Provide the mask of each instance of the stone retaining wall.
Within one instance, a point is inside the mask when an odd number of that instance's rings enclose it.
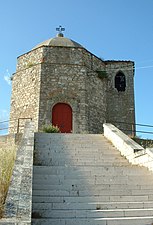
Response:
[[[26,122],[23,137],[18,149],[14,168],[11,182],[7,196],[6,200],[5,207],[4,215],[2,219],[0,219],[0,224],[6,225],[30,225],[31,223],[31,218],[32,196],[32,182],[33,164],[33,160],[34,138],[34,124],[31,122]]]

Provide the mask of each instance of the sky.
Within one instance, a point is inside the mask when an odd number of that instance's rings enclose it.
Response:
[[[153,125],[153,73],[153,0],[76,0],[25,0],[1,0],[0,3],[0,121],[9,120],[11,89],[11,84],[10,77],[16,70],[17,57],[29,51],[38,44],[52,37],[56,36],[56,27],[62,25],[65,29],[64,36],[81,44],[88,50],[97,56],[105,60],[131,60],[135,62],[135,99],[136,123]],[[153,139],[153,135],[143,134],[138,134],[140,137],[151,138]],[[139,126],[138,130],[145,130]],[[153,132],[153,128],[147,131]]]

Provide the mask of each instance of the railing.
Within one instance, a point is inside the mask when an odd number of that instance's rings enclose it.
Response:
[[[6,121],[0,121],[0,135],[4,135],[7,134],[7,130],[9,129],[9,120],[4,120]]]
[[[1,121],[0,124],[0,130],[4,130],[8,129],[8,126],[7,127],[3,127],[3,125],[3,124],[7,123],[8,124],[9,123],[9,120],[5,120],[7,121]],[[6,126],[7,125],[4,125],[4,126]],[[2,128],[1,126],[2,124]]]
[[[115,124],[116,127],[118,125],[116,124],[130,125],[128,126],[132,128],[130,129],[124,129],[120,128],[124,133],[124,131],[129,132],[127,131],[131,132],[131,135],[134,136],[138,133],[139,135],[139,133],[144,134],[149,134],[153,135],[153,129],[153,125],[144,124],[136,123],[129,123],[118,121],[110,121],[109,123]],[[149,131],[145,129],[146,130],[140,130],[136,128],[139,127],[143,127],[151,129],[152,131]]]
[[[14,126],[10,126],[10,122],[11,123],[17,124],[16,131],[18,133],[20,132],[20,128],[24,128],[25,124],[24,122],[24,124],[20,121],[25,121],[29,120],[32,121],[32,118],[26,117],[24,118],[17,118],[19,119],[12,121],[14,120],[10,120],[0,121],[0,132],[2,132],[12,128],[12,129],[15,128],[15,124]]]
[[[136,123],[130,123],[118,121],[107,121],[107,123],[111,123],[118,127],[120,129],[124,132],[128,132],[132,134],[130,135],[133,136],[133,137],[140,133],[141,134],[146,134],[153,135],[153,125],[144,124]],[[32,118],[30,117],[26,117],[22,118],[18,118],[18,119],[13,121],[11,120],[0,121],[0,131],[9,130],[7,129],[15,128],[10,126],[9,125],[10,121],[11,123],[15,122],[17,123],[16,132],[18,133],[20,132],[20,128],[24,128],[23,120],[24,121],[28,120],[32,121]],[[136,128],[139,127],[148,128],[152,130],[150,131],[149,131],[145,129],[146,130],[140,130]],[[122,126],[122,124],[127,126],[131,128],[128,129],[125,129],[118,125],[121,124]]]

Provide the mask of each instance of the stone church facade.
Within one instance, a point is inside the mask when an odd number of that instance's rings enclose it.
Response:
[[[10,133],[17,133],[18,126],[22,127],[27,118],[31,118],[35,124],[35,131],[41,130],[43,125],[51,123],[60,127],[61,132],[84,133],[101,133],[103,130],[103,122],[110,122],[125,130],[126,134],[131,132],[131,125],[128,123],[135,123],[134,94],[134,63],[131,61],[106,61],[102,60],[90,52],[81,45],[67,38],[60,32],[57,36],[46,41],[40,44],[27,53],[18,57],[16,73],[12,76],[12,95],[11,102],[10,125]]]

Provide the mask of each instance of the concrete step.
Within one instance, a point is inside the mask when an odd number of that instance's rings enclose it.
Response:
[[[35,225],[152,225],[153,221],[153,216],[147,216],[145,217],[138,217],[114,218],[97,218],[99,219],[91,218],[84,219],[80,218],[76,218],[68,219],[70,218],[64,219],[53,219],[49,218],[45,219],[32,219],[32,224]]]

